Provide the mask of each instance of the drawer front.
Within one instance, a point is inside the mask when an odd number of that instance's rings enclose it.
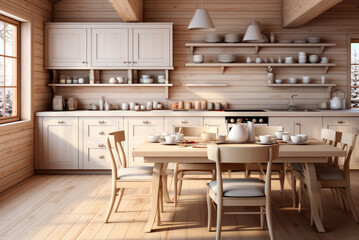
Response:
[[[87,138],[101,138],[105,137],[110,133],[116,131],[117,131],[117,127],[114,125],[100,126],[88,125]]]
[[[203,125],[203,117],[165,117],[164,120],[164,127],[165,131],[172,133],[174,133],[178,127],[202,127]]]
[[[87,148],[86,151],[85,155],[84,168],[87,169],[111,169],[111,159],[106,148]]]

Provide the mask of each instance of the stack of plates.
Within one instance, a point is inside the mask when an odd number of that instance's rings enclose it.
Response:
[[[226,34],[225,37],[224,42],[229,43],[236,43],[240,42],[240,35],[238,34]]]
[[[281,43],[291,43],[294,41],[290,40],[281,40],[277,42]]]
[[[219,54],[217,58],[218,62],[223,63],[232,63],[236,61],[236,56],[232,54],[221,54],[220,56]]]
[[[216,34],[212,34],[210,35],[206,35],[205,38],[205,42],[210,43],[216,43],[221,42],[221,38],[220,35]]]
[[[308,37],[307,40],[308,43],[320,43],[320,37]]]

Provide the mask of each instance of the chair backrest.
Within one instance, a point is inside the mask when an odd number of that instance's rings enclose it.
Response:
[[[277,144],[269,146],[258,145],[238,146],[240,145],[232,146],[208,144],[207,149],[208,159],[216,162],[216,172],[218,191],[217,196],[222,199],[223,193],[223,188],[222,173],[221,164],[223,163],[227,164],[230,163],[267,163],[267,170],[265,174],[266,175],[265,188],[265,192],[266,196],[270,192],[271,188],[271,177],[272,161],[278,159],[279,149],[279,145]],[[218,201],[223,201],[220,199],[218,199]]]
[[[126,168],[126,158],[122,144],[125,140],[125,132],[123,131],[115,131],[117,132],[112,132],[107,135],[107,148],[111,159],[112,169],[112,175],[116,180],[117,178],[117,170],[120,168]]]
[[[356,142],[357,135],[356,134],[348,133],[341,133],[341,139],[339,143],[341,145],[341,149],[346,150],[347,152],[344,162],[344,164],[343,168],[345,172],[346,175],[349,175],[350,165],[350,161]]]
[[[184,136],[189,137],[201,137],[201,134],[204,133],[218,133],[218,127],[176,127],[175,130],[175,132],[179,132],[184,134]]]
[[[254,129],[255,133],[256,136],[263,135],[270,135],[274,136],[276,131],[283,131],[283,126],[270,126],[258,125],[254,125]]]
[[[340,134],[334,130],[330,129],[322,129],[321,132],[321,138],[324,143],[326,143],[330,145],[336,146],[338,141],[340,141]]]

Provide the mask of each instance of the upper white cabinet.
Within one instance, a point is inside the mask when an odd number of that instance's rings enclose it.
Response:
[[[91,37],[92,35],[91,43],[92,55],[91,53],[92,61],[92,66],[95,67],[109,66],[110,67],[125,66],[129,66],[129,29],[92,29]]]
[[[143,28],[139,29],[133,29],[133,66],[139,66],[158,67],[162,66],[167,67],[171,67],[171,55],[170,46],[171,48],[170,39],[170,29],[152,29]]]
[[[170,68],[173,66],[172,53],[172,33],[173,23],[49,23],[45,25],[45,34],[47,54],[46,67],[50,69],[77,69],[81,68],[114,69],[138,69],[142,67],[149,68]]]
[[[73,28],[69,29],[65,28],[54,28],[56,29],[49,28],[47,31],[47,66],[56,67],[88,67],[87,50],[87,32],[86,28]]]

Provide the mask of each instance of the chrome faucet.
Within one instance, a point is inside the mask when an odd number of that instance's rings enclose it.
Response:
[[[288,111],[295,111],[296,109],[296,107],[294,103],[294,97],[299,95],[295,94],[293,96],[292,94],[288,105]]]

